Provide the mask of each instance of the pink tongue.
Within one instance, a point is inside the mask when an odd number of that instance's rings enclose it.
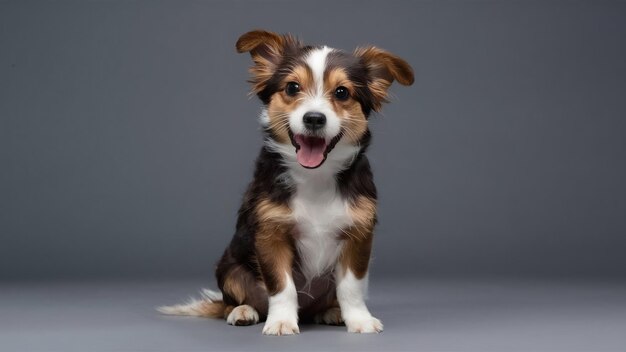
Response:
[[[301,135],[296,135],[295,138],[296,143],[300,146],[299,150],[297,152],[297,159],[300,164],[305,167],[312,168],[319,166],[323,162],[324,158],[324,152],[326,148],[326,144],[323,138],[310,137]]]

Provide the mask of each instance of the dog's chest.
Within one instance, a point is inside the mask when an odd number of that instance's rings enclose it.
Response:
[[[307,279],[319,276],[323,274],[333,267],[341,251],[342,244],[341,231],[352,224],[352,220],[349,214],[347,202],[338,191],[333,179],[333,183],[307,183],[298,185],[291,204],[297,232],[295,239],[300,259],[300,269]]]

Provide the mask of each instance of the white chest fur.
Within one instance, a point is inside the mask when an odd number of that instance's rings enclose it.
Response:
[[[341,251],[342,243],[340,236],[342,231],[354,223],[347,208],[348,204],[339,191],[336,180],[336,175],[350,164],[351,160],[357,155],[360,147],[339,142],[328,156],[326,161],[319,168],[310,170],[304,168],[297,163],[295,150],[291,144],[281,144],[268,140],[266,142],[270,149],[280,153],[284,158],[284,163],[288,169],[286,182],[293,186],[295,192],[290,204],[298,233],[296,239],[296,245],[300,258],[300,269],[308,280],[323,274],[334,266]]]
[[[298,233],[296,239],[296,244],[300,257],[300,264],[302,272],[308,280],[324,273],[334,266],[341,251],[342,243],[340,237],[341,231],[352,223],[348,210],[348,204],[339,192],[334,177],[321,177],[306,178],[306,182],[296,182],[296,192],[291,202],[291,206]]]

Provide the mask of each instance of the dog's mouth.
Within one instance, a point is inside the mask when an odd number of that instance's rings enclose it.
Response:
[[[293,134],[290,130],[289,133],[291,142],[296,149],[296,158],[299,164],[304,167],[310,169],[314,169],[320,167],[325,161],[328,155],[339,141],[342,135],[341,132],[337,135],[327,142],[325,138],[314,136],[299,134]]]

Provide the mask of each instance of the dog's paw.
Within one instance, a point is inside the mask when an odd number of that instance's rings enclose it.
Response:
[[[227,323],[231,325],[237,326],[252,325],[258,323],[259,319],[258,312],[252,307],[248,305],[241,305],[234,308],[228,316],[227,319]]]
[[[345,322],[348,332],[355,333],[378,333],[383,331],[383,325],[380,320],[371,316],[362,317],[351,319],[347,319]]]
[[[319,324],[336,325],[340,325],[343,323],[343,319],[341,315],[341,311],[339,307],[333,307],[321,313],[315,315],[314,321]]]
[[[272,320],[268,319],[265,324],[263,330],[263,335],[277,335],[275,336],[288,335],[299,334],[299,328],[296,320]]]

